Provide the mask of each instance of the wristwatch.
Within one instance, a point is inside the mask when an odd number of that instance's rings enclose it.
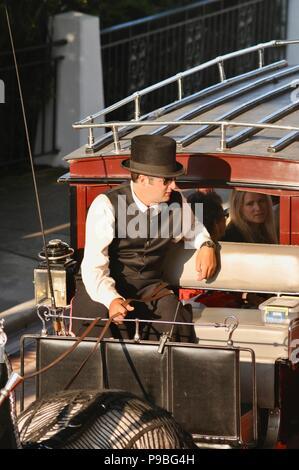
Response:
[[[205,246],[209,247],[210,248],[216,249],[216,245],[212,240],[208,240],[208,241],[203,242],[201,246],[199,247],[201,248]]]

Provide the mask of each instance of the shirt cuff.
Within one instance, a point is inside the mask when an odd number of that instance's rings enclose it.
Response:
[[[101,296],[101,299],[98,301],[105,305],[105,307],[109,310],[111,304],[113,300],[114,300],[117,298],[123,298],[121,299],[126,300],[121,295],[117,293],[117,291],[107,291],[106,290],[105,295]]]
[[[185,248],[191,249],[195,249],[196,250],[200,248],[203,243],[207,241],[211,241],[211,239],[209,236],[207,230],[205,234],[204,232],[202,233],[197,235],[194,239],[189,241],[185,240]]]

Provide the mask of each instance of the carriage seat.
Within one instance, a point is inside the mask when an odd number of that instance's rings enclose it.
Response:
[[[196,250],[184,249],[184,242],[172,245],[164,261],[164,278],[175,286],[190,288],[245,292],[281,293],[299,295],[299,246],[274,245],[264,244],[242,243],[220,242],[219,252],[220,266],[215,276],[210,280],[198,281],[195,266]]]
[[[213,279],[208,281],[196,281],[195,260],[195,251],[185,249],[182,243],[173,246],[167,256],[164,267],[165,278],[173,285],[183,288],[194,288],[212,290],[267,293],[276,295],[278,294],[299,295],[299,246],[235,243],[221,242],[219,251],[221,260],[220,268]],[[275,363],[278,358],[287,359],[290,339],[289,328],[292,332],[293,323],[287,324],[273,324],[265,323],[263,310],[255,309],[208,307],[191,301],[193,309],[193,318],[195,325],[195,330],[199,344],[210,346],[214,345],[223,346],[227,343],[228,334],[224,328],[215,328],[212,323],[223,323],[227,316],[234,315],[238,320],[239,324],[233,335],[234,346],[253,348],[256,357],[257,391],[258,405],[262,408],[275,408]],[[249,365],[247,355],[241,354],[241,389],[245,397],[248,389],[247,372]]]

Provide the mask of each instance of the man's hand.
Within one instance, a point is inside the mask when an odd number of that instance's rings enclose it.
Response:
[[[217,261],[216,252],[214,248],[206,246],[202,246],[197,252],[196,263],[196,270],[198,273],[198,280],[208,279],[213,276],[216,270],[217,266]]]
[[[115,298],[111,303],[109,309],[109,315],[110,319],[113,315],[119,314],[113,319],[113,321],[116,325],[120,325],[123,324],[123,320],[127,314],[128,311],[130,311],[134,310],[134,307],[130,306],[129,304],[125,306],[123,305],[125,301],[121,298]]]

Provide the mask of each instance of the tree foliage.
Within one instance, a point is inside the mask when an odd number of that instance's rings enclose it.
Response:
[[[140,18],[173,8],[193,3],[195,2],[191,0],[0,0],[0,7],[6,4],[8,5],[11,19],[17,39],[17,47],[23,47],[29,45],[45,42],[47,34],[47,26],[48,18],[52,15],[72,10],[99,16],[103,28]],[[7,47],[8,41],[5,22],[4,8],[0,8],[0,52]]]
[[[9,161],[11,157],[16,160],[20,161],[27,155],[20,104],[20,100],[18,95],[14,68],[4,6],[7,4],[10,18],[19,67],[30,133],[32,142],[36,133],[39,112],[53,93],[53,75],[51,58],[51,48],[34,47],[47,43],[50,38],[48,28],[49,18],[53,15],[73,10],[88,14],[99,16],[103,28],[151,15],[172,8],[194,3],[190,0],[0,0],[0,78],[5,84],[5,104],[0,105],[0,122],[5,123],[0,130],[0,139],[3,151],[2,156],[2,161]]]

